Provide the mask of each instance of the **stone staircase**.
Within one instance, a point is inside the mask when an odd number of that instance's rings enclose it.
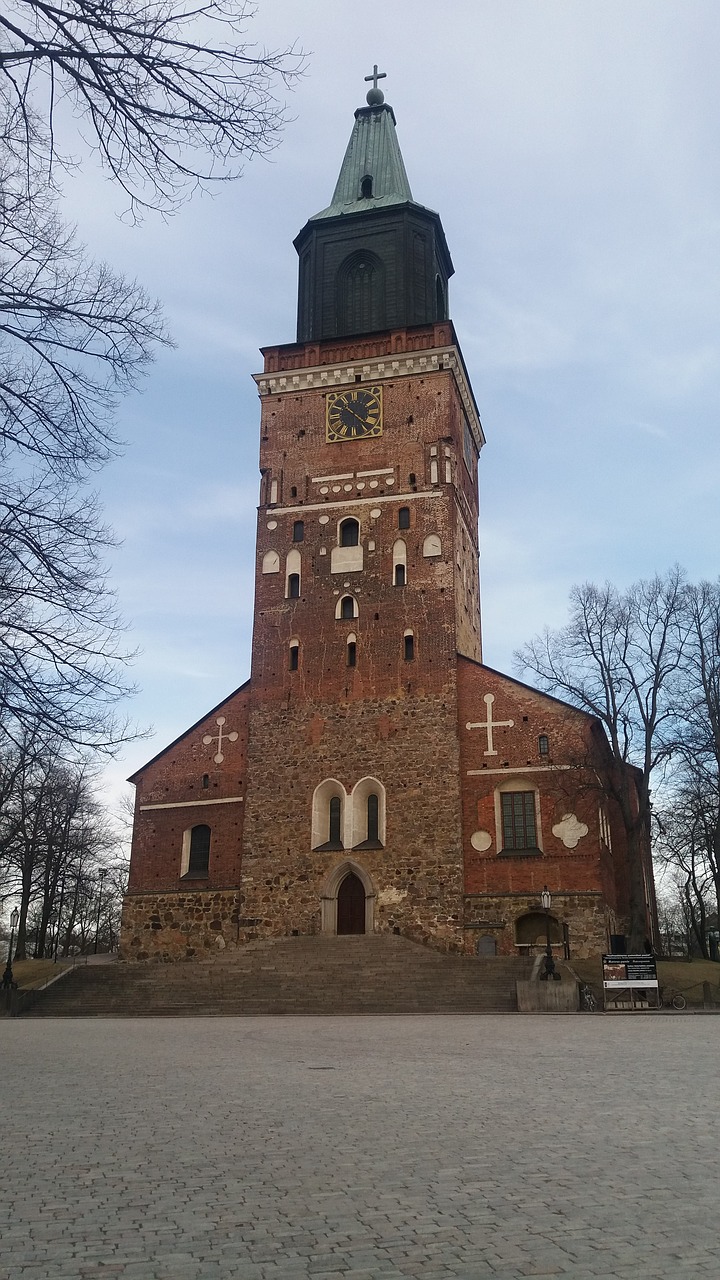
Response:
[[[511,1012],[517,1010],[515,980],[529,977],[533,962],[514,958],[485,959],[443,954],[391,934],[366,937],[296,937],[250,943],[238,951],[204,961],[169,964],[125,963],[94,967],[79,966],[39,995],[22,1014],[27,1017],[72,1016],[198,1016],[292,1014],[307,1015]]]

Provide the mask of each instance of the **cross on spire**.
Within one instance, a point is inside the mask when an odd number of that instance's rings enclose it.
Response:
[[[365,81],[368,82],[372,81],[374,90],[377,90],[378,86],[378,80],[382,78],[387,78],[387,73],[379,73],[377,64],[374,64],[373,72],[371,75],[364,77]]]

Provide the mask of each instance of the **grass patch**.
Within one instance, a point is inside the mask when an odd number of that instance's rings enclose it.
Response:
[[[20,989],[34,989],[42,986],[54,976],[71,965],[71,960],[58,960],[57,963],[47,959],[29,959],[13,963],[13,976]]]
[[[710,982],[712,990],[711,994],[715,1004],[720,1005],[720,963],[699,959],[689,961],[681,959],[659,960],[657,965],[659,986],[673,992],[681,991],[684,995],[689,1005],[703,1006],[703,982]],[[600,955],[585,959],[572,959],[570,963],[580,979],[594,987],[598,995],[602,993],[602,965]]]

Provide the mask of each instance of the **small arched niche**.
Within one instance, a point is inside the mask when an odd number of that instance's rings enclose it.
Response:
[[[423,546],[423,557],[428,558],[442,556],[442,545],[440,537],[436,534],[430,534],[424,539]]]
[[[262,575],[269,574],[279,573],[280,569],[280,557],[278,552],[274,550],[269,550],[264,555],[262,561]]]

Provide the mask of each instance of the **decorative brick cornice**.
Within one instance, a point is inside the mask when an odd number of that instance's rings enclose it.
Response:
[[[372,382],[393,378],[417,376],[444,370],[452,371],[469,422],[478,451],[482,448],[485,438],[459,350],[454,344],[438,348],[385,355],[362,360],[253,375],[261,397],[317,389],[332,388],[355,383],[356,377]]]

